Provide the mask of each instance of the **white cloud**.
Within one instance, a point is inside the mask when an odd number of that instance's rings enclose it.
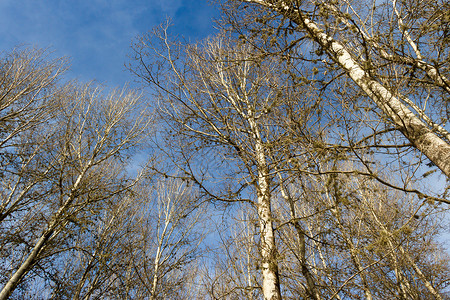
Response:
[[[183,14],[190,14],[194,1],[199,10],[207,5],[207,0],[81,0],[74,1],[53,0],[0,0],[0,50],[8,50],[19,44],[30,44],[45,48],[50,46],[56,51],[55,56],[71,56],[72,66],[72,74],[79,76],[83,80],[94,79],[116,85],[128,75],[123,73],[123,65],[126,60],[126,54],[133,39],[138,35],[150,30],[161,22],[168,16],[182,20],[181,30],[187,30],[199,21],[197,14],[195,20]],[[185,25],[186,19],[193,21]]]

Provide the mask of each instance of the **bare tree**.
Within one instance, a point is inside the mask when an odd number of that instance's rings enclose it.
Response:
[[[381,121],[393,125],[394,129],[400,131],[412,145],[422,153],[446,175],[450,175],[450,155],[449,134],[445,127],[448,118],[446,99],[450,91],[448,76],[448,23],[444,17],[449,7],[445,1],[399,1],[395,0],[366,2],[362,1],[302,1],[292,0],[286,1],[252,0],[236,1],[232,0],[228,9],[228,19],[241,33],[260,36],[263,45],[277,45],[280,52],[292,59],[305,59],[318,62],[322,61],[325,69],[334,74],[338,70],[352,80],[355,86],[367,96],[381,112]],[[316,49],[315,54],[298,56],[291,51],[296,48]],[[318,78],[323,73],[317,73],[318,68],[314,67]],[[340,77],[339,72],[335,78]]]
[[[0,122],[2,130],[0,142],[0,147],[2,150],[14,143],[14,138],[41,123],[46,122],[51,115],[52,111],[52,96],[56,91],[55,87],[60,76],[66,70],[67,64],[65,59],[56,59],[52,60],[48,59],[49,51],[29,48],[19,48],[3,55],[0,62],[0,97],[1,101],[0,110],[1,115]]]
[[[307,124],[311,123],[314,100],[309,98],[304,90],[295,90],[289,77],[283,75],[280,62],[275,58],[263,60],[263,54],[256,51],[249,45],[233,41],[224,35],[208,41],[201,45],[188,46],[174,43],[167,38],[167,28],[163,28],[154,38],[158,41],[153,43],[149,37],[141,39],[135,46],[137,64],[130,69],[154,88],[158,97],[163,125],[167,130],[166,141],[170,141],[165,150],[170,158],[181,171],[181,175],[191,180],[200,187],[205,197],[225,202],[244,201],[254,204],[258,212],[259,223],[261,266],[263,281],[263,291],[265,299],[281,299],[277,261],[278,256],[274,235],[271,194],[276,185],[273,179],[273,172],[292,142],[280,125],[290,123],[283,117],[291,117],[307,133]],[[292,100],[300,97],[302,91],[305,100],[302,104]],[[247,200],[243,194],[251,195]]]
[[[146,176],[135,185],[130,193],[114,197],[103,203],[99,208],[102,212],[99,217],[86,224],[85,232],[79,233],[76,242],[57,280],[60,284],[51,289],[52,293],[60,298],[75,299],[92,299],[99,296],[117,299],[144,298],[149,299],[183,299],[196,275],[194,262],[201,252],[199,246],[205,234],[205,228],[200,221],[206,217],[204,206],[197,202],[195,193],[190,186],[180,180],[161,179],[154,183],[154,178]]]
[[[45,178],[40,186],[44,188],[38,193],[27,188],[27,183],[17,194],[27,194],[27,197],[18,198],[17,202],[31,198],[35,203],[31,206],[25,206],[10,215],[4,227],[14,231],[16,241],[5,246],[11,255],[7,256],[9,267],[4,275],[8,277],[0,294],[0,299],[7,299],[33,268],[42,269],[44,273],[48,271],[44,265],[70,245],[72,232],[83,228],[83,223],[95,217],[96,207],[102,202],[129,189],[135,184],[135,180],[124,178],[124,163],[144,137],[151,121],[140,101],[140,95],[124,90],[119,90],[106,95],[100,89],[90,85],[67,84],[51,96],[57,108],[48,124],[50,133],[42,138],[45,142],[33,159],[40,165],[36,171]],[[35,145],[30,141],[22,146],[23,151],[33,152]],[[26,182],[30,175],[24,172],[22,180]]]
[[[325,61],[322,69],[302,69],[318,63],[313,54],[307,55],[313,44],[304,43],[314,32],[296,39],[291,33],[304,33],[308,27],[288,18],[279,17],[280,13],[272,7],[248,6],[261,14],[259,27],[253,28],[255,35],[264,34],[264,27],[274,30],[261,40],[246,36],[235,39],[230,35],[223,33],[202,43],[188,45],[171,40],[165,27],[151,35],[142,37],[134,44],[135,61],[130,70],[151,87],[158,102],[162,132],[156,136],[157,145],[163,154],[165,165],[155,167],[156,172],[192,181],[199,189],[202,197],[215,203],[246,203],[255,209],[259,227],[259,260],[262,295],[266,299],[296,298],[329,299],[395,297],[442,297],[446,280],[446,270],[434,278],[424,269],[447,269],[447,263],[433,261],[432,256],[441,254],[438,248],[420,244],[420,238],[433,239],[438,233],[421,231],[428,226],[436,226],[433,207],[422,200],[425,195],[413,187],[420,162],[383,170],[376,164],[379,147],[388,155],[392,150],[400,165],[411,156],[411,145],[428,155],[409,134],[418,129],[420,138],[434,138],[446,144],[445,129],[440,125],[427,123],[425,114],[414,115],[409,108],[420,102],[419,92],[400,88],[407,76],[394,77],[395,63],[383,72],[381,59],[378,68],[360,69],[368,73],[354,83],[341,76],[360,70],[338,59],[349,54],[351,63],[358,63],[359,56],[344,46],[336,57]],[[209,272],[209,296],[214,297],[252,297],[249,292],[258,281],[246,282],[242,256],[217,259],[214,272]],[[430,253],[430,262],[419,266],[411,263],[418,253]],[[332,47],[340,44],[327,36],[325,45],[320,44],[319,51],[338,51]],[[391,207],[387,203],[398,198],[395,190],[412,193]],[[239,242],[223,238],[222,242],[232,248]],[[351,182],[352,175],[358,187],[343,184],[344,178]],[[409,141],[391,134],[399,129]],[[418,212],[431,217],[420,219],[423,223],[415,221]],[[303,196],[295,198],[293,191],[296,184]],[[397,251],[404,250],[417,242],[410,252],[403,252],[400,258]],[[258,276],[259,272],[247,266],[247,273]],[[399,94],[386,96],[387,86]],[[364,184],[369,184],[373,194],[367,195]],[[321,36],[334,28],[325,28],[317,34]],[[379,252],[368,250],[378,242]],[[279,43],[270,36],[285,36]],[[430,95],[447,92],[430,89]],[[408,92],[412,95],[409,100],[401,95]],[[335,111],[330,110],[337,103],[341,106]],[[388,175],[386,170],[393,171],[397,176]],[[289,13],[302,13],[298,8]],[[420,79],[413,81],[420,88]],[[386,229],[386,223],[396,224]],[[387,219],[379,222],[384,213]],[[229,18],[238,17],[230,12]],[[448,203],[444,196],[440,201]],[[333,97],[333,101],[322,101]],[[430,200],[438,199],[426,196]]]
[[[205,206],[198,199],[192,185],[179,180],[169,178],[160,180],[155,186],[148,185],[141,190],[141,197],[148,200],[139,213],[138,234],[134,243],[129,246],[133,248],[131,256],[136,285],[141,286],[150,299],[182,299],[184,290],[195,277],[193,262],[200,257],[200,245],[206,234],[206,228],[202,223],[206,216]]]

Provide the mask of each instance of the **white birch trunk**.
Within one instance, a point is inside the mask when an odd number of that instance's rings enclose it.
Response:
[[[49,228],[44,233],[38,241],[34,247],[32,251],[27,258],[6,284],[0,293],[0,300],[4,300],[8,299],[10,295],[14,290],[28,271],[29,271],[36,261],[36,259],[48,240],[53,235],[53,230]]]
[[[273,219],[271,211],[270,194],[270,188],[268,182],[268,175],[266,171],[265,165],[260,165],[259,169],[258,180],[259,189],[258,192],[258,211],[260,226],[260,231],[261,241],[260,250],[262,258],[263,292],[265,300],[281,300],[281,296],[279,278],[278,274],[277,255],[273,226]],[[263,152],[262,154],[262,145],[257,142],[256,149],[259,163],[265,163],[265,157]]]
[[[281,294],[277,260],[277,252],[273,227],[273,219],[271,209],[271,196],[269,180],[269,174],[263,144],[255,121],[249,112],[249,116],[248,120],[252,129],[256,143],[255,144],[255,149],[258,166],[258,187],[257,191],[258,205],[258,212],[260,227],[260,236],[261,240],[260,251],[262,259],[261,270],[262,268],[263,282],[263,294],[265,300],[281,300]]]

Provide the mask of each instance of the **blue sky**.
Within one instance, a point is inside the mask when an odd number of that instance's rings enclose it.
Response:
[[[169,16],[172,20],[174,32],[193,40],[203,38],[212,33],[214,24],[212,19],[218,16],[219,10],[217,6],[210,5],[207,0],[0,0],[0,51],[8,51],[19,45],[36,46],[42,48],[50,47],[54,51],[56,56],[69,56],[71,63],[71,71],[67,74],[70,79],[77,78],[83,81],[89,81],[94,79],[110,87],[121,86],[132,79],[131,75],[123,69],[133,38],[150,30],[162,22]]]

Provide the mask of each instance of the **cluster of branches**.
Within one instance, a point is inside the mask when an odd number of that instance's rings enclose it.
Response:
[[[222,30],[216,35],[198,43],[185,43],[170,37],[168,23],[135,41],[129,69],[152,95],[151,100],[126,89],[107,93],[95,84],[61,83],[57,80],[66,68],[65,60],[48,60],[45,51],[22,49],[5,55],[0,62],[0,170],[1,181],[0,230],[0,299],[31,297],[38,292],[44,298],[191,299],[448,299],[449,258],[438,239],[446,227],[447,189],[429,181],[429,174],[436,173],[447,179],[450,174],[450,136],[447,131],[449,86],[448,3],[436,1],[361,1],[231,0],[223,2]],[[134,156],[142,148],[153,159],[137,172]],[[151,115],[147,108],[150,102],[155,107]]]
[[[421,14],[411,8],[416,4],[405,1],[368,2],[334,1],[248,1],[225,2],[221,33],[197,44],[186,44],[170,37],[167,25],[141,37],[134,45],[135,57],[129,69],[154,91],[154,98],[158,100],[162,137],[158,144],[170,166],[176,168],[179,176],[196,184],[202,196],[216,203],[236,204],[246,212],[237,225],[244,236],[239,237],[234,229],[219,235],[224,247],[215,257],[215,263],[204,271],[205,290],[210,298],[323,299],[397,298],[402,299],[444,299],[448,280],[448,260],[436,239],[444,227],[439,222],[449,201],[445,187],[427,187],[426,177],[439,168],[445,178],[449,177],[450,142],[447,130],[448,66],[448,43],[437,42],[437,36],[443,34],[449,24],[437,19],[448,15],[437,5],[420,5]],[[169,176],[166,166],[156,168]],[[427,30],[423,22],[427,22],[433,29]]]
[[[401,133],[410,145],[424,155],[445,174],[449,176],[450,135],[445,127],[448,121],[448,97],[450,90],[448,53],[448,3],[444,1],[399,1],[395,0],[377,1],[288,1],[250,0],[238,1],[227,1],[226,14],[227,24],[232,24],[232,30],[239,32],[241,38],[251,37],[250,42],[268,55],[278,53],[294,61],[302,60],[311,62],[317,75],[314,79],[321,81],[326,88],[335,83],[337,78],[345,77],[345,85],[338,81],[342,88],[339,92],[351,106],[362,109],[361,97],[368,102],[368,109],[377,111],[382,123]]]
[[[61,83],[60,78],[66,68],[66,59],[50,59],[47,51],[32,49],[17,49],[0,57],[0,140],[1,173],[0,230],[0,299],[48,298],[67,299],[88,299],[102,297],[121,298],[142,298],[144,294],[155,300],[161,294],[183,295],[183,290],[176,291],[181,282],[189,282],[189,276],[180,270],[195,258],[201,236],[194,228],[200,217],[193,188],[180,181],[159,179],[131,164],[133,155],[147,143],[147,139],[152,130],[153,119],[141,93],[124,89],[108,93],[95,84]]]

